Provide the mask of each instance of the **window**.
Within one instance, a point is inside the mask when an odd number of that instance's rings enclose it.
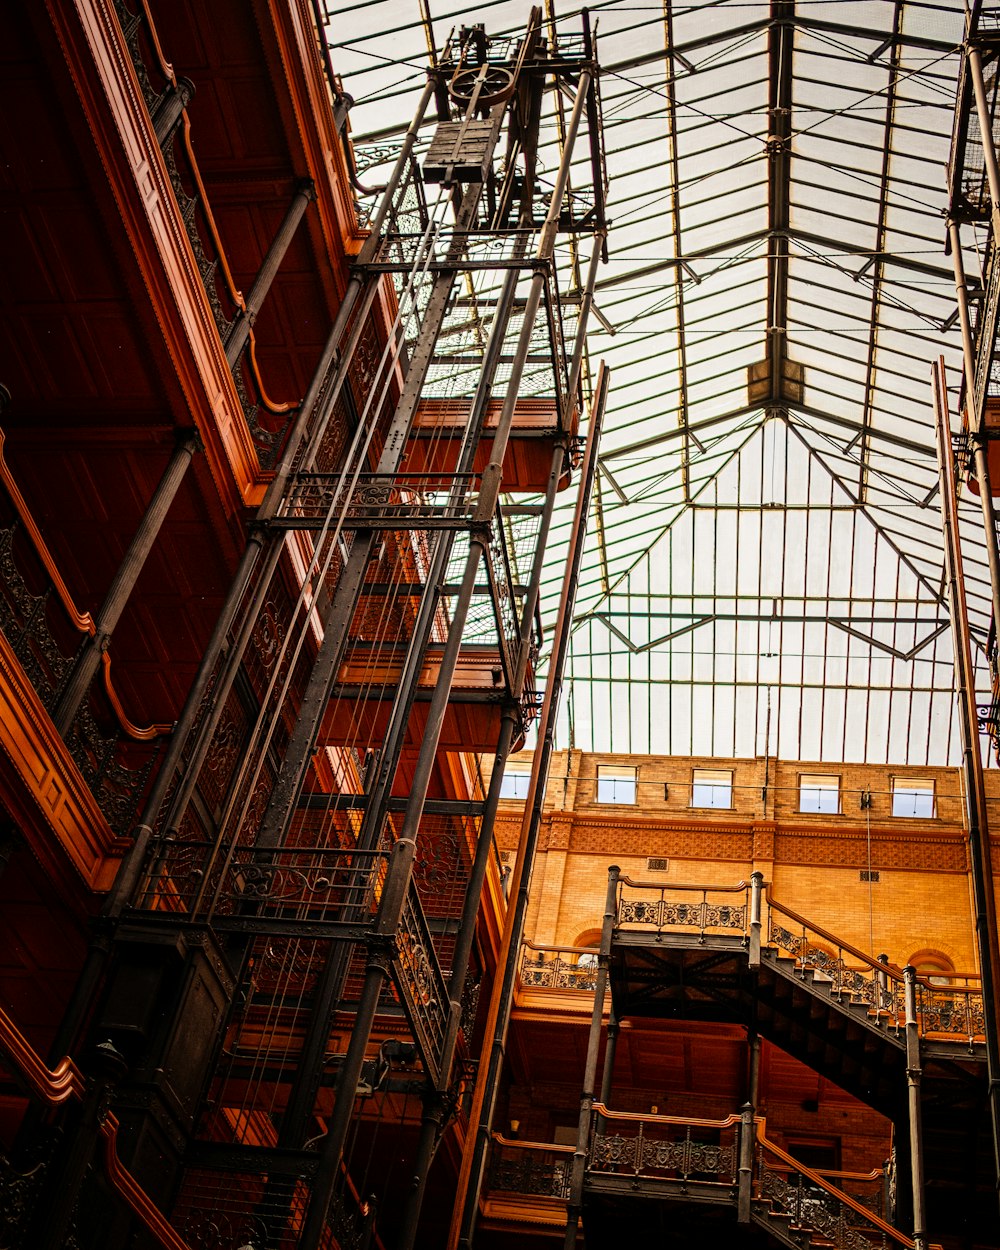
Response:
[[[802,774],[799,779],[799,811],[805,813],[838,814],[840,810],[840,797],[839,786],[840,780],[839,776]]]
[[[952,984],[954,973],[954,968],[949,958],[940,952],[930,950],[922,950],[912,955],[908,961],[915,969],[918,975],[935,987],[945,987]]]
[[[931,819],[935,814],[934,791],[934,779],[908,778],[892,778],[892,816],[897,817]]]
[[[597,771],[597,799],[598,803],[636,804],[637,772],[636,767],[630,767],[611,765],[599,765]]]
[[[501,782],[500,799],[510,799],[525,800],[528,796],[530,781],[530,767],[523,765],[514,765],[508,764]]]
[[[693,770],[691,798],[691,806],[705,808],[732,808],[732,770],[697,769]]]

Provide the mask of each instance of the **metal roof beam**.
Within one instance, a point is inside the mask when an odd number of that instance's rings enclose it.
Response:
[[[648,439],[603,452],[602,459],[609,460],[644,451],[678,437],[683,437],[692,432],[699,435],[704,431],[726,422],[735,422],[753,413],[758,413],[763,422],[764,410],[758,405],[746,405],[714,417],[690,423],[688,428],[674,427]],[[878,439],[888,445],[913,454],[933,459],[937,453],[932,445],[919,443],[871,427],[868,432],[869,439]],[[859,431],[859,423],[848,418],[835,415],[801,404],[784,404],[786,410],[820,420],[849,431],[856,436]]]

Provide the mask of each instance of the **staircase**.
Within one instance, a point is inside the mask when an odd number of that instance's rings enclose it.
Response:
[[[912,1240],[892,1227],[885,1217],[886,1191],[881,1174],[854,1178],[857,1194],[847,1194],[820,1173],[806,1167],[767,1138],[764,1119],[734,1115],[721,1122],[613,1112],[598,1104],[593,1112],[584,1189],[583,1219],[587,1247],[620,1244],[611,1239],[627,1227],[631,1238],[669,1228],[674,1238],[687,1223],[703,1233],[707,1227],[717,1227],[719,1243],[747,1248],[777,1244],[799,1250],[855,1250],[913,1248]]]
[[[902,969],[864,953],[769,897],[761,879],[734,887],[679,887],[635,882],[623,877],[619,884],[616,921],[610,952],[610,985],[615,1015],[741,1023],[898,1124],[906,1122],[907,1106],[905,974]],[[980,1189],[985,1213],[989,1148],[985,1112],[986,1088],[981,989],[972,977],[943,986],[916,977],[912,989],[922,1068],[921,1093],[925,1161],[932,1227],[947,1227],[958,1208]]]

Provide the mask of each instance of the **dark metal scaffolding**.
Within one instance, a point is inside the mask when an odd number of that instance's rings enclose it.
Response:
[[[411,1162],[415,1183],[395,1233],[399,1246],[412,1246],[428,1169],[468,1071],[478,967],[474,941],[484,883],[495,856],[491,832],[506,760],[536,718],[542,570],[556,498],[579,463],[585,319],[605,235],[596,58],[589,29],[550,46],[536,10],[520,38],[492,39],[478,26],[453,36],[430,74],[314,380],[252,530],[249,545],[106,914],[112,939],[94,947],[68,1029],[81,1027],[85,1002],[112,961],[98,1027],[132,1048],[161,1100],[178,1064],[188,1093],[172,1111],[199,1142],[187,1163],[175,1159],[175,1209],[190,1237],[250,1192],[251,1224],[272,1245],[314,1250],[371,1206],[350,1191],[349,1156],[367,1098],[396,1089],[420,1094],[424,1118]],[[537,160],[543,98],[552,90],[571,97],[560,167],[544,181]],[[582,236],[595,240],[587,289],[568,307],[558,287],[554,252],[561,239]],[[448,782],[472,751],[495,753],[490,784]],[[184,1026],[158,1035],[155,1000],[171,985]],[[433,105],[438,129],[421,163],[413,155],[417,132]],[[135,1133],[149,1132],[149,1116],[135,1114]]]

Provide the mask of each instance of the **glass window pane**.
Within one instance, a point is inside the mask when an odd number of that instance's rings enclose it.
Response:
[[[597,801],[601,803],[635,804],[637,785],[635,768],[602,765],[598,767],[597,790]]]
[[[802,812],[828,814],[839,814],[840,808],[839,777],[823,775],[800,775],[799,810]]]
[[[527,799],[530,781],[530,772],[508,768],[505,772],[501,784],[500,797],[507,799]]]
[[[695,769],[693,773],[691,806],[709,808],[732,808],[732,772],[724,770]]]
[[[934,781],[929,779],[894,778],[892,784],[892,815],[896,817],[929,819],[934,817]]]

